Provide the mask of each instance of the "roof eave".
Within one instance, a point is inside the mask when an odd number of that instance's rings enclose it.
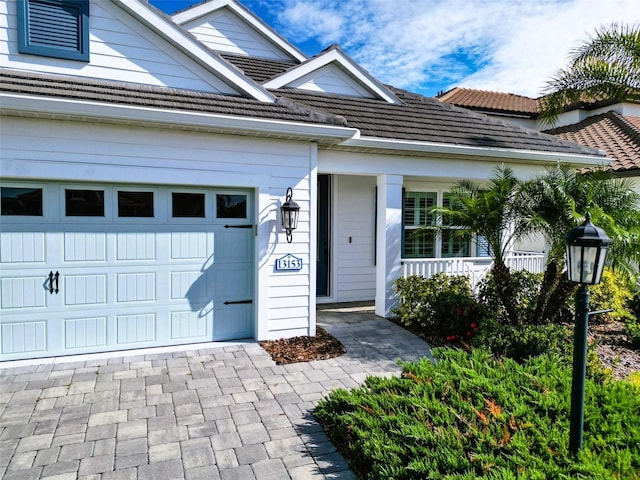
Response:
[[[357,129],[331,125],[228,115],[127,105],[44,97],[0,92],[0,114],[64,119],[81,119],[98,122],[105,121],[110,123],[173,128],[178,127],[186,129],[203,130],[222,133],[313,141],[323,144],[337,144],[357,134]]]
[[[528,150],[522,149],[510,149],[490,147],[476,147],[470,146],[417,141],[386,139],[374,137],[365,137],[357,136],[341,142],[339,147],[358,148],[404,152],[417,152],[425,154],[454,155],[459,156],[491,158],[511,161],[541,163],[547,164],[560,162],[578,166],[586,166],[609,165],[613,159],[598,155]]]

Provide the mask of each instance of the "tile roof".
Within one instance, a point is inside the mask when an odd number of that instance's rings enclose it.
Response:
[[[466,108],[474,110],[490,111],[517,114],[533,118],[537,117],[538,109],[538,99],[534,99],[529,97],[508,93],[496,92],[456,87],[448,91],[437,96],[440,101]]]
[[[333,116],[322,116],[308,108],[293,106],[285,102],[268,103],[242,97],[207,93],[198,91],[85,78],[0,69],[0,91],[34,95],[140,106],[201,112],[255,118],[338,125],[344,125],[344,120]]]
[[[516,127],[482,114],[476,113],[410,92],[390,87],[403,104],[390,104],[381,100],[332,95],[285,88],[271,91],[278,96],[283,96],[296,103],[305,105],[328,114],[338,115],[345,118],[347,126],[359,129],[364,136],[480,147],[504,148],[587,155],[601,155],[599,151],[532,130]]]
[[[599,151],[528,129],[512,126],[498,120],[413,93],[390,87],[403,104],[390,104],[383,100],[332,95],[291,89],[281,89],[272,91],[278,98],[277,103],[266,103],[246,98],[205,93],[196,91],[101,80],[0,69],[0,90],[14,93],[160,108],[289,121],[337,125],[358,128],[363,136],[467,146],[553,152],[580,155],[600,155]]]
[[[242,71],[247,76],[258,83],[262,83],[285,72],[285,71],[300,64],[294,61],[284,61],[263,59],[241,55],[237,55],[225,53],[220,53],[220,56],[231,63]]]
[[[616,172],[636,170],[640,170],[640,117],[624,116],[612,111],[606,113],[589,117],[581,122],[574,124],[549,130],[546,133],[585,145],[600,148],[606,152],[608,157],[613,159],[610,168]]]

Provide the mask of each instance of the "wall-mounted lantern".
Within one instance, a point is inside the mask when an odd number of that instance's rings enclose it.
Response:
[[[587,343],[587,331],[589,312],[589,295],[588,286],[598,284],[600,281],[607,254],[612,241],[601,228],[596,227],[591,222],[587,212],[585,222],[581,225],[572,229],[566,236],[566,250],[567,272],[569,280],[580,285],[576,293],[575,300],[574,348],[573,357],[569,450],[575,455],[581,450],[583,441],[584,407]]]
[[[287,242],[292,243],[292,231],[297,228],[299,211],[300,207],[296,202],[292,200],[292,189],[290,186],[287,190],[285,203],[280,207],[282,226],[286,233]]]

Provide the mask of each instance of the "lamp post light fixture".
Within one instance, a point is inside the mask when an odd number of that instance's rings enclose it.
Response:
[[[291,187],[289,187],[286,192],[286,196],[285,203],[281,205],[281,218],[282,226],[286,233],[287,242],[292,243],[292,231],[297,228],[299,211],[300,207],[296,202],[292,200],[292,194],[293,192]]]
[[[588,286],[598,284],[600,280],[608,251],[612,241],[601,228],[594,226],[591,222],[591,215],[587,212],[585,222],[581,225],[572,229],[566,236],[566,255],[568,279],[579,285],[575,298],[575,309],[574,344],[571,401],[570,433],[569,446],[571,453],[576,454],[582,448],[583,434],[587,340],[587,329],[589,313],[589,296]]]

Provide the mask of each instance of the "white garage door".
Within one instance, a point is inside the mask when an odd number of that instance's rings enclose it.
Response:
[[[20,359],[254,337],[253,293],[254,289],[254,235],[251,192],[238,190],[86,185],[20,184],[3,184],[0,242],[0,352],[2,360]]]

